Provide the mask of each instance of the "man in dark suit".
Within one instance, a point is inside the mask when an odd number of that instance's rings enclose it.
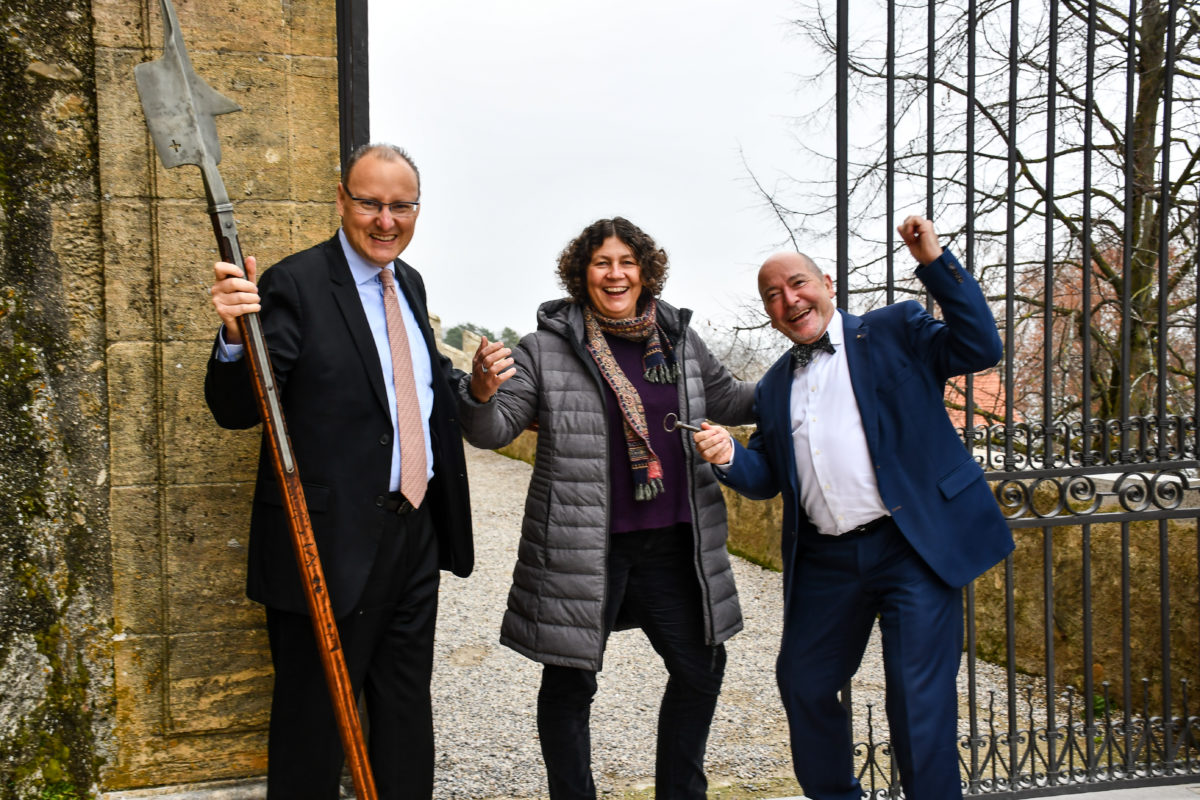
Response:
[[[246,258],[247,280],[233,264],[218,263],[211,296],[224,324],[209,362],[204,392],[213,416],[223,428],[249,428],[259,421],[235,319],[245,313],[259,310],[352,684],[365,695],[370,731],[369,754],[380,798],[428,799],[432,795],[434,754],[430,686],[440,566],[464,577],[472,570],[473,554],[465,462],[450,383],[460,375],[435,348],[421,275],[398,258],[412,238],[419,208],[419,174],[406,152],[389,145],[366,145],[352,154],[336,191],[341,228],[332,239],[287,258],[265,272],[256,287],[254,258]],[[265,605],[275,679],[268,747],[268,797],[277,800],[330,800],[337,797],[343,755],[289,536],[287,522],[264,439],[252,509],[247,586],[248,597]]]
[[[784,630],[776,674],[789,721],[795,773],[807,796],[816,800],[860,800],[862,789],[853,772],[851,731],[838,692],[857,670],[876,617],[882,632],[890,736],[906,797],[918,800],[961,798],[957,741],[957,675],[963,644],[962,587],[1012,551],[1013,539],[978,465],[964,447],[946,413],[943,398],[946,379],[990,367],[1001,357],[1001,341],[980,287],[952,255],[940,247],[931,222],[909,216],[898,230],[919,265],[916,274],[940,305],[945,321],[936,320],[912,300],[856,316],[835,310],[833,283],[804,254],[786,253],[769,258],[759,272],[759,291],[771,323],[797,345],[762,378],[755,395],[759,426],[745,449],[721,429],[705,425],[696,442],[725,483],[752,498],[767,499],[783,491]]]

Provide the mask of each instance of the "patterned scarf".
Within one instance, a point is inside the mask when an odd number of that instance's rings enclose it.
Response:
[[[605,332],[626,340],[646,343],[643,359],[644,378],[651,383],[670,384],[677,380],[678,372],[670,342],[656,319],[656,302],[652,297],[642,314],[631,319],[615,320],[599,315],[589,305],[584,308],[586,346],[604,378],[615,394],[622,414],[625,439],[633,476],[635,501],[649,501],[663,491],[662,468],[659,458],[651,449],[648,427],[641,398],[614,357],[604,336]]]

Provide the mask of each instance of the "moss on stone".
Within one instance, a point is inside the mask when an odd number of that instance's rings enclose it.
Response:
[[[97,528],[107,516],[104,494],[86,477],[103,458],[104,446],[83,424],[76,399],[82,387],[95,383],[85,369],[103,350],[103,341],[73,339],[65,292],[73,289],[51,235],[55,208],[97,197],[93,55],[91,6],[83,0],[11,0],[0,11],[5,36],[0,41],[0,183],[0,685],[0,800],[59,799],[93,797],[100,766],[97,721],[107,713],[106,688],[111,682],[96,659],[95,630],[104,627],[108,566]],[[81,233],[99,240],[99,231]]]

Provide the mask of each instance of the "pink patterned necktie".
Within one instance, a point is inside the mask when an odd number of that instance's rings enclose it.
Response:
[[[384,306],[393,370],[393,380],[396,394],[398,435],[401,449],[401,492],[415,508],[420,506],[427,490],[427,468],[425,443],[408,336],[399,305],[394,277],[391,269],[384,268],[380,274],[383,285]]]

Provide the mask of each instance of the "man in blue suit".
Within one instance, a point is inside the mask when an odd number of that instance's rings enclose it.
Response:
[[[900,235],[919,264],[916,274],[939,304],[945,320],[934,319],[917,301],[905,301],[857,316],[835,310],[833,283],[802,253],[783,253],[768,258],[759,272],[759,291],[772,325],[796,344],[760,381],[755,398],[759,424],[746,449],[715,426],[696,434],[697,446],[725,483],[753,499],[767,499],[783,491],[784,628],[776,675],[789,721],[795,773],[807,796],[816,800],[859,800],[863,789],[854,775],[849,724],[838,693],[858,668],[873,625],[878,617],[883,641],[888,716],[892,746],[906,796],[912,800],[961,798],[957,735],[957,676],[963,645],[962,587],[1011,552],[1014,541],[980,469],[948,420],[943,399],[946,379],[994,366],[1003,353],[995,322],[978,284],[950,252],[941,249],[931,222],[912,215],[899,226]]]

